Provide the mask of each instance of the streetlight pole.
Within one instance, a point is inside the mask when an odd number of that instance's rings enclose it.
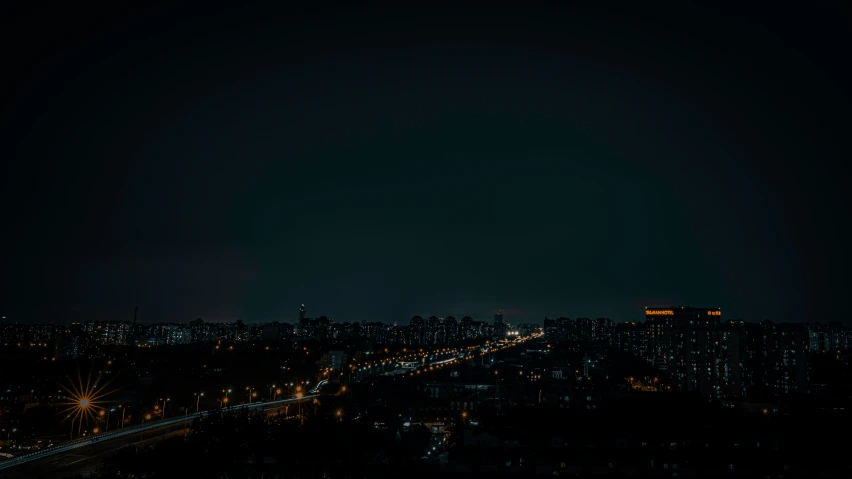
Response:
[[[144,424],[145,420],[149,420],[151,417],[151,415],[150,414],[146,414],[142,419],[141,425],[144,426]],[[142,440],[144,429],[144,427],[140,427],[140,437],[139,442],[143,441]]]
[[[301,386],[298,386],[296,396],[298,409],[298,413],[300,421],[303,422],[302,417],[301,408],[302,410],[302,402],[301,400],[303,396],[303,394],[301,391]]]
[[[200,397],[204,395],[203,391],[198,393],[196,393],[197,397],[196,409],[196,413],[200,412],[199,411],[199,409]]]
[[[163,398],[159,399],[163,402],[163,405],[161,409],[161,419],[164,419],[165,410],[165,406],[167,401],[170,401],[170,398],[162,399]]]

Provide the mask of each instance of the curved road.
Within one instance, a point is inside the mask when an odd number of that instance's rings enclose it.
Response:
[[[60,444],[52,447],[0,462],[0,476],[15,472],[19,466],[27,466],[37,461],[52,458],[51,464],[57,468],[67,467],[79,462],[86,461],[93,457],[105,454],[130,444],[164,439],[173,435],[179,434],[183,431],[185,422],[207,415],[212,411],[208,410],[190,414],[184,417],[178,416],[152,423],[115,430],[89,438],[79,439]],[[226,411],[230,411],[246,409],[253,410],[263,410],[278,409],[292,403],[317,397],[319,394],[311,394],[299,399],[294,398],[233,406],[222,408]],[[93,449],[97,450],[94,456],[88,452]]]
[[[31,477],[33,473],[47,473],[77,466],[82,466],[101,456],[109,454],[129,445],[158,441],[183,433],[185,421],[206,416],[211,410],[191,414],[185,417],[177,416],[169,419],[138,426],[129,427],[112,431],[89,438],[80,439],[60,444],[53,447],[0,462],[0,476],[15,475],[22,477]],[[225,411],[245,409],[260,410],[273,410],[282,408],[289,404],[318,397],[321,386],[328,381],[324,380],[319,383],[305,396],[299,399],[294,398],[225,407]],[[455,350],[438,355],[444,358],[437,358],[424,366],[442,365],[464,357],[463,351]],[[502,347],[517,345],[512,343]]]

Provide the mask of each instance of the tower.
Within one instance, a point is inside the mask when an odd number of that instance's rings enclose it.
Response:
[[[299,313],[299,320],[300,322],[304,320],[305,318],[306,311],[305,308],[305,304],[301,304],[300,306]]]

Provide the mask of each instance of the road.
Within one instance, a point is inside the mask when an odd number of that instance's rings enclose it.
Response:
[[[390,357],[365,359],[360,363],[353,363],[349,365],[350,369],[343,371],[348,381],[357,382],[371,376],[380,375],[394,375],[417,374],[425,372],[431,368],[446,366],[462,360],[472,360],[476,355],[490,357],[490,355],[524,342],[542,337],[542,333],[533,333],[533,335],[491,342],[487,340],[484,344],[459,348],[440,348],[433,350],[414,350]]]
[[[0,477],[66,477],[82,470],[94,470],[103,457],[131,445],[141,445],[159,441],[185,433],[185,422],[207,415],[211,411],[201,411],[184,417],[180,416],[132,427],[112,431],[89,438],[80,439],[0,462]],[[407,371],[409,375],[418,374],[465,360],[471,360],[477,355],[484,356],[503,349],[515,346],[515,342],[504,342],[464,348],[445,348],[441,350],[412,353],[404,357],[368,362],[351,366],[359,379],[364,376],[378,374],[393,368],[402,360],[417,361],[419,365]],[[290,404],[318,397],[320,388],[328,380],[322,380],[302,399],[293,398],[227,407],[223,410],[251,409],[272,412],[285,408]]]
[[[143,436],[141,442],[138,434],[131,435],[104,442],[94,444],[89,448],[77,450],[44,458],[31,463],[22,465],[6,471],[0,471],[0,475],[7,474],[11,477],[37,477],[42,478],[55,477],[59,478],[72,476],[76,476],[85,471],[97,471],[101,461],[106,457],[127,447],[134,446],[138,447],[162,441],[169,438],[185,434],[186,430],[181,423],[147,432],[148,436]]]
[[[140,445],[159,441],[185,433],[185,422],[207,415],[211,411],[202,411],[183,417],[174,417],[144,425],[126,428],[89,438],[72,441],[47,449],[0,462],[0,477],[63,477],[74,473],[76,469],[91,470],[90,464],[103,456],[113,453],[129,445]],[[300,399],[288,399],[227,407],[225,410],[239,410],[243,409],[260,410],[274,413],[296,402],[312,399],[319,394],[312,394]]]

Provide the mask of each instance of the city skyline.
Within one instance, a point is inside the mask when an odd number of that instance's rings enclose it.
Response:
[[[3,3],[0,23],[4,73],[0,83],[0,477],[356,479],[435,477],[852,477],[846,443],[836,437],[852,423],[852,317],[846,317],[851,252],[847,242],[852,119],[852,69],[847,68],[852,29],[842,4],[771,5],[682,2],[531,2],[500,5],[331,2],[289,2]]]
[[[211,323],[230,323],[241,321],[247,324],[264,324],[279,322],[297,325],[302,318],[308,319],[327,318],[336,322],[360,323],[375,322],[391,325],[396,323],[405,324],[413,318],[426,318],[435,317],[443,319],[452,317],[459,320],[467,316],[477,321],[490,322],[499,313],[503,321],[509,324],[529,323],[542,325],[545,319],[568,318],[604,318],[619,322],[628,322],[640,320],[645,316],[648,306],[634,309],[629,318],[619,319],[603,314],[576,314],[562,313],[546,314],[542,317],[528,317],[523,315],[523,311],[518,309],[496,309],[489,312],[476,314],[435,312],[414,314],[407,317],[391,321],[384,321],[376,319],[355,319],[341,318],[321,312],[314,314],[309,312],[305,303],[301,303],[295,315],[265,318],[224,317],[203,317],[199,316],[179,319],[151,319],[139,314],[138,307],[132,314],[115,317],[93,317],[62,320],[52,320],[35,324],[65,324],[87,322],[137,322],[141,324],[178,324],[200,320]],[[23,324],[30,323],[14,316],[0,316],[0,321],[11,323],[18,322]],[[738,317],[728,317],[726,312],[726,320],[757,322],[774,319],[768,318],[753,319]],[[652,307],[669,308],[690,308],[695,306],[675,304],[657,305]]]

